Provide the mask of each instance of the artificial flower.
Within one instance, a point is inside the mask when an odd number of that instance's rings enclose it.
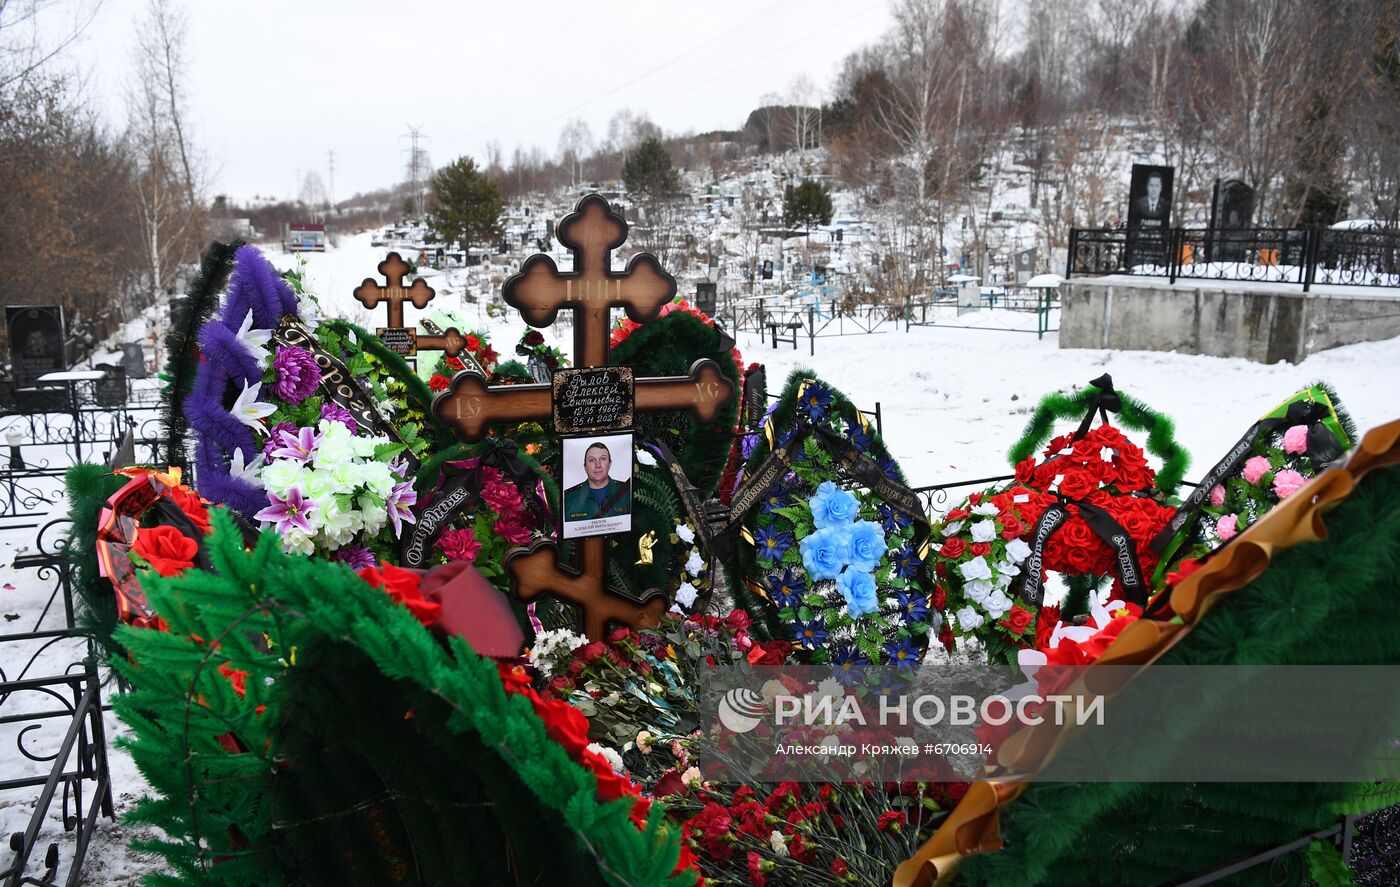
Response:
[[[280,399],[291,404],[299,404],[316,391],[321,381],[321,371],[314,356],[309,350],[296,346],[278,346],[273,363],[274,380],[271,391]]]
[[[276,406],[258,400],[261,390],[262,382],[255,382],[250,386],[246,382],[230,409],[231,415],[261,435],[266,430],[260,421],[276,412]]]
[[[174,527],[168,526],[139,527],[131,551],[145,560],[148,565],[163,577],[175,576],[192,567],[198,551],[198,544]]]

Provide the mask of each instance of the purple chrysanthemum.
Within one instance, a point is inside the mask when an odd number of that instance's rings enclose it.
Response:
[[[330,421],[339,422],[345,425],[351,434],[356,434],[358,430],[357,422],[347,408],[332,402],[325,402],[321,410],[321,419]]]
[[[356,570],[377,566],[377,561],[373,553],[366,547],[359,545],[346,545],[332,553],[331,559],[345,563]]]
[[[310,351],[296,346],[278,346],[273,365],[275,380],[272,386],[273,393],[287,403],[298,404],[317,390],[321,380],[321,373],[314,356]]]
[[[271,504],[257,513],[254,519],[273,524],[279,533],[285,533],[292,529],[300,530],[310,536],[315,532],[308,519],[316,512],[318,507],[315,501],[305,496],[304,491],[298,486],[293,486],[284,500],[270,492],[268,496]]]

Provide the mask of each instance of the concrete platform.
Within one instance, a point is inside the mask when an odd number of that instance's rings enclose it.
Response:
[[[1166,351],[1227,357],[1242,357],[1262,363],[1300,362],[1311,353],[1336,346],[1400,337],[1400,288],[1320,286],[1305,294],[1297,284],[1186,280],[1171,284],[1164,278],[1112,275],[1103,277],[1070,279],[1060,287],[1062,311],[1059,339],[1060,348],[1101,348]]]

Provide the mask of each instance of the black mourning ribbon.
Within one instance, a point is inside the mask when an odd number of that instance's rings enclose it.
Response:
[[[1119,395],[1116,391],[1110,374],[1106,373],[1088,383],[1098,389],[1091,402],[1087,411],[1073,437],[1074,440],[1082,439],[1088,432],[1097,412],[1106,424],[1109,412],[1118,413],[1121,409],[1122,403]]]
[[[1202,479],[1171,520],[1150,542],[1149,548],[1159,556],[1181,529],[1198,515],[1212,489],[1237,472],[1249,456],[1260,436],[1298,425],[1307,426],[1307,446],[1305,454],[1320,467],[1337,459],[1345,452],[1334,433],[1324,422],[1331,414],[1326,404],[1307,399],[1289,404],[1284,416],[1262,419],[1254,423],[1227,453]]]
[[[1063,500],[1047,509],[1036,522],[1033,533],[1030,554],[1025,562],[1025,576],[1020,593],[1021,600],[1034,609],[1039,609],[1043,602],[1043,582],[1042,578],[1044,551],[1049,539],[1072,517],[1066,506],[1072,504],[1078,509],[1079,515],[1112,552],[1115,563],[1115,571],[1123,588],[1126,601],[1144,607],[1148,598],[1148,587],[1138,559],[1133,539],[1115,518],[1104,509],[1080,500]]]

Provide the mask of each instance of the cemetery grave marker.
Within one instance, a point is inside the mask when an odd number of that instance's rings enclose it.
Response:
[[[649,253],[634,256],[622,272],[611,271],[611,252],[626,240],[627,223],[599,195],[589,195],[559,224],[555,236],[574,256],[574,270],[561,273],[551,257],[534,254],[503,287],[503,298],[535,328],[551,325],[561,308],[574,311],[576,370],[556,372],[553,384],[489,386],[480,374],[458,372],[448,389],[434,398],[433,414],[465,442],[481,440],[490,424],[528,421],[553,422],[556,432],[621,431],[636,413],[690,409],[701,422],[713,421],[735,390],[712,359],[696,360],[686,377],[633,378],[630,368],[608,368],[610,310],[620,306],[635,323],[652,322],[676,293],[676,282]],[[612,620],[635,627],[655,624],[668,607],[665,597],[657,591],[639,603],[612,593],[606,587],[608,542],[605,536],[590,536],[577,543],[579,569],[559,565],[557,544],[542,540],[508,555],[506,565],[516,595],[527,602],[544,593],[578,605],[587,637],[600,641]]]
[[[415,328],[404,326],[404,301],[410,302],[419,309],[425,309],[435,296],[435,290],[419,277],[408,287],[403,287],[403,278],[411,268],[397,252],[391,252],[377,267],[380,274],[385,277],[387,285],[381,286],[372,278],[366,278],[353,292],[354,298],[369,309],[373,309],[383,302],[387,304],[388,326],[376,328],[376,334],[386,346],[407,359],[415,356],[419,349],[444,351],[449,357],[460,357],[466,350],[465,337],[454,327],[441,334],[420,335]]]

